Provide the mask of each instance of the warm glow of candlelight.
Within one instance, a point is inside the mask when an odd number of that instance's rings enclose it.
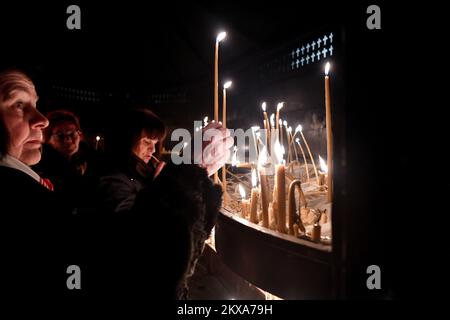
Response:
[[[275,127],[275,114],[272,113],[270,117],[270,123],[272,127]]]
[[[283,160],[284,150],[284,149],[279,142],[278,139],[277,139],[274,144],[274,153],[277,163],[281,164]]]
[[[217,36],[216,41],[217,43],[222,41],[222,40],[226,38],[227,33],[225,32],[220,32]]]
[[[277,104],[277,112],[281,110],[283,108],[284,104],[284,102],[281,102]]]
[[[262,105],[262,109],[265,113],[266,111],[266,102],[263,102]]]
[[[300,124],[296,127],[295,132],[295,133],[300,132],[302,132],[302,127]],[[298,137],[296,140],[297,142]]]
[[[252,187],[256,187],[257,185],[257,176],[256,171],[253,167],[252,172]]]
[[[239,191],[242,199],[245,199],[246,195],[245,189],[243,188],[241,184],[239,184]]]
[[[325,66],[325,75],[328,76],[330,68],[330,64],[328,61]]]
[[[265,166],[268,162],[268,154],[266,146],[264,146],[259,155],[258,162],[258,168],[261,168]]]
[[[328,167],[326,163],[319,154],[319,158],[320,166],[321,170],[326,174],[328,173]]]
[[[226,82],[225,83],[223,87],[225,88],[223,89],[227,89],[232,85],[232,81],[228,81]]]
[[[96,140],[97,142],[100,141],[101,137],[100,136],[96,136]]]

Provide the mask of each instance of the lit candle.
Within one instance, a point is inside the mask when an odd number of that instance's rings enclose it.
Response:
[[[276,122],[275,120],[276,130],[277,130],[276,133],[278,136],[277,136],[278,138],[280,134],[279,121],[279,112],[283,107],[284,103],[282,102],[281,102],[277,104],[276,119],[275,118]]]
[[[258,164],[258,168],[260,180],[261,193],[262,215],[262,221],[263,227],[269,228],[269,186],[268,182],[266,169],[268,164],[267,162],[268,158],[267,148],[264,146],[259,155]]]
[[[252,168],[252,181],[251,198],[250,207],[251,205],[250,216],[250,222],[254,223],[258,223],[257,215],[257,211],[258,199],[259,194],[257,186],[257,181],[256,170]]]
[[[304,142],[306,146],[311,160],[313,165],[313,167],[315,174],[317,182],[318,185],[319,183],[319,179],[317,170],[314,159],[312,155],[311,151],[304,135],[303,136],[302,127],[301,125],[298,125],[296,129],[296,132],[298,128],[298,132],[299,131]]]
[[[319,243],[321,238],[321,227],[319,223],[319,221],[317,221],[313,226],[311,236],[311,240],[315,242]]]
[[[282,155],[283,155],[281,146],[277,139],[274,146],[274,152],[278,162],[275,167],[276,177],[277,201],[278,208],[277,230],[282,233],[286,233],[286,197],[285,174],[285,168],[284,161]]]
[[[283,138],[283,123],[282,119],[279,119],[279,127],[278,125],[279,131],[279,135],[281,147],[282,145],[284,148]]]
[[[326,174],[328,173],[328,169],[327,165],[323,159],[322,159],[320,155],[319,154],[319,159],[321,170],[319,170],[319,185],[322,186],[326,183],[325,182]]]
[[[296,212],[295,195],[295,191],[297,187],[300,194],[299,200],[299,204],[298,208],[299,214],[298,228],[304,233],[305,232],[305,228],[302,222],[300,213],[301,203],[303,202],[305,207],[307,206],[307,202],[301,186],[301,181],[297,179],[292,181],[289,187],[288,198],[288,218],[289,234],[294,236],[294,228]]]
[[[227,110],[226,95],[226,91],[231,85],[232,83],[233,82],[229,81],[224,84],[223,89],[223,120],[222,118],[223,123],[222,124],[225,129],[226,127],[226,114]],[[222,187],[224,194],[224,202],[226,202],[226,195],[225,195],[227,191],[226,172],[226,168],[225,163],[222,169]]]
[[[325,95],[326,117],[327,139],[327,153],[328,177],[327,181],[328,189],[328,202],[332,202],[333,186],[333,178],[332,180],[333,172],[333,143],[332,126],[331,115],[330,96],[330,92],[329,77],[328,75],[331,63],[327,62],[325,68]]]
[[[242,202],[241,211],[241,217],[245,219],[248,213],[249,204],[249,200],[245,199],[246,195],[245,190],[242,186],[243,185],[239,184],[239,190],[241,197],[241,204]]]
[[[276,137],[275,126],[275,114],[272,113],[270,116],[270,135],[269,146],[268,150],[273,151],[273,144],[272,140],[276,140],[277,136]]]
[[[266,131],[266,146],[269,146],[270,136],[270,126],[269,121],[266,110],[266,102],[263,102],[262,105],[263,114],[264,118],[264,128]]]
[[[98,149],[98,145],[101,138],[100,136],[96,136],[95,150],[97,150]]]
[[[216,38],[215,51],[214,72],[214,118],[215,122],[219,122],[219,117],[218,96],[218,58],[219,44],[226,36],[226,32],[220,32]],[[218,183],[218,174],[219,173],[215,172],[214,177],[214,183]]]
[[[205,128],[208,124],[208,116],[205,116],[203,122],[204,122],[204,126]]]

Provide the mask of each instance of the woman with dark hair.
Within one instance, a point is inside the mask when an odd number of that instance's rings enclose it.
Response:
[[[170,163],[157,175],[163,164],[154,169],[149,163],[158,143],[164,136],[164,126],[155,116],[147,111],[134,111],[116,124],[119,140],[112,140],[113,149],[126,151],[114,157],[115,172],[102,178],[101,189],[106,196],[105,200],[112,212],[127,212],[123,214],[72,216],[64,201],[30,166],[40,162],[44,130],[50,122],[36,109],[37,95],[33,82],[24,73],[17,71],[0,72],[0,132],[4,131],[0,140],[0,197],[2,222],[0,226],[0,239],[2,243],[2,261],[0,271],[3,276],[0,291],[7,298],[16,298],[20,300],[78,295],[94,298],[109,296],[116,298],[133,297],[166,299],[185,297],[187,279],[192,273],[205,241],[215,222],[221,202],[221,187],[213,184],[208,177],[225,164],[230,152],[214,153],[214,149],[228,150],[233,144],[233,140],[225,129],[216,124],[212,125],[221,136],[202,147],[202,160],[199,165],[185,164],[175,165]],[[69,266],[78,266],[81,272],[81,290],[72,290],[69,285],[74,278],[69,271]]]
[[[153,274],[168,284],[161,296],[176,298],[186,298],[188,281],[203,250],[204,244],[215,224],[221,202],[222,191],[220,185],[214,185],[209,178],[229,156],[229,149],[234,144],[229,131],[214,122],[203,130],[215,129],[217,134],[213,142],[203,149],[200,164],[179,164],[159,162],[154,166],[151,160],[165,136],[165,126],[155,114],[147,110],[137,109],[128,112],[117,121],[114,131],[107,142],[107,155],[115,165],[112,171],[100,178],[98,198],[102,212],[110,216],[121,217],[119,226],[107,225],[102,228],[113,235],[107,239],[113,239],[115,245],[108,245],[115,250],[108,256],[114,258],[108,264],[108,272],[104,272],[106,286],[109,292],[123,291],[132,292],[137,285],[152,290],[154,277],[143,279],[141,274]],[[125,282],[115,282],[114,287],[110,287],[107,279],[113,278],[119,271],[128,274]],[[214,145],[223,152],[214,155],[212,150]],[[123,247],[123,243],[131,240],[135,245]],[[160,271],[156,273],[149,271],[156,268]],[[156,260],[148,262],[150,257]]]
[[[101,211],[106,212],[113,212],[117,213],[129,211],[134,203],[137,193],[150,183],[163,167],[165,163],[159,161],[155,163],[151,160],[156,158],[153,154],[159,155],[161,145],[166,133],[165,125],[154,113],[149,110],[143,109],[134,109],[121,115],[120,121],[121,123],[120,128],[114,128],[106,138],[106,156],[109,160],[111,167],[100,179],[97,198]]]

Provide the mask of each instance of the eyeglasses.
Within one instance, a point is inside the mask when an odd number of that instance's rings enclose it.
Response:
[[[81,131],[77,130],[78,131],[69,131],[69,132],[53,134],[52,137],[56,137],[55,138],[60,141],[64,141],[66,137],[71,138],[69,139],[74,140],[81,135]]]

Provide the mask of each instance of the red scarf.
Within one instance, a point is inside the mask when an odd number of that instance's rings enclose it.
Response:
[[[43,178],[41,176],[40,180],[40,184],[42,185],[51,191],[54,191],[54,187],[51,181],[49,180],[51,179]]]

